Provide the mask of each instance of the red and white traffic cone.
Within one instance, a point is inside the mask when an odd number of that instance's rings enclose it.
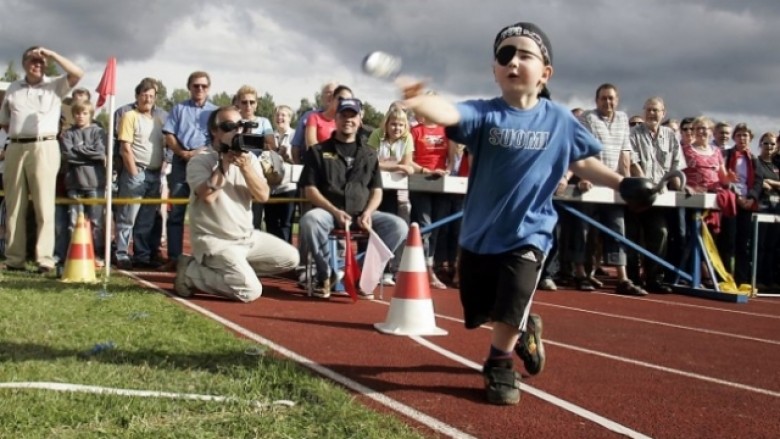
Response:
[[[447,331],[436,326],[435,318],[430,290],[428,274],[420,231],[417,223],[413,223],[410,227],[406,245],[404,249],[397,275],[395,292],[391,302],[389,311],[385,323],[375,323],[375,328],[383,333],[395,335],[417,335],[421,336],[446,335]]]

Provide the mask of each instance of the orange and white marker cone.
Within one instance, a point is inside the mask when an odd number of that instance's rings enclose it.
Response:
[[[436,325],[422,240],[418,224],[413,223],[410,228],[409,233],[397,275],[395,292],[391,302],[389,311],[385,322],[374,324],[375,328],[383,333],[395,335],[417,335],[421,336],[446,335],[447,331],[437,327]]]
[[[95,262],[94,249],[92,239],[91,228],[83,213],[79,213],[76,226],[72,233],[71,240],[62,276],[61,281],[65,282],[86,283],[93,283],[97,282],[95,270]]]

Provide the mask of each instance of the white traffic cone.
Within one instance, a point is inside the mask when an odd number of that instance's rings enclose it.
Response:
[[[437,327],[433,307],[430,291],[428,274],[419,226],[414,222],[410,228],[409,233],[397,275],[395,292],[391,302],[389,311],[385,323],[375,323],[375,328],[383,333],[395,335],[417,335],[421,336],[446,335],[447,331]]]

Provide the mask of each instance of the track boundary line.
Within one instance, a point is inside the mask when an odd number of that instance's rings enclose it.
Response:
[[[559,347],[609,359],[630,364],[648,368],[703,381],[722,385],[738,389],[780,398],[780,392],[747,385],[682,370],[611,354],[603,352],[580,347],[544,338],[544,343]],[[458,323],[465,323],[462,319],[436,313],[436,316],[442,319]],[[493,330],[488,325],[480,325],[482,329]],[[382,303],[387,303],[383,301],[376,301]]]
[[[181,304],[256,342],[261,344],[298,363],[340,384],[433,430],[452,438],[459,439],[478,439],[454,427],[387,396],[317,363],[310,359],[288,349],[202,307],[172,294],[156,285],[137,276],[130,272],[117,270],[121,273],[130,277],[144,285],[161,293]]]
[[[606,353],[550,340],[544,338],[544,343],[572,350],[579,352],[602,357],[652,369],[703,381],[723,385],[729,387],[752,392],[769,396],[780,398],[780,392],[770,390],[738,383],[682,370],[643,361]]]
[[[590,314],[649,324],[668,327],[702,333],[710,335],[715,335],[768,344],[776,345],[780,346],[780,341],[747,336],[719,331],[698,328],[653,320],[610,313],[590,310],[562,305],[541,301],[534,301],[535,304]]]
[[[731,313],[755,317],[760,317],[774,319],[780,319],[780,315],[767,314],[721,308],[678,302],[673,302],[643,297],[633,297],[604,292],[596,291],[587,294],[593,294],[607,296],[627,300],[656,303],[665,305],[687,307],[715,311]],[[752,299],[751,300],[757,301],[761,299]],[[772,303],[771,299],[770,301],[761,301]]]
[[[523,392],[530,394],[544,401],[574,414],[603,427],[608,430],[636,439],[650,439],[650,437],[621,424],[593,412],[582,407],[546,392],[528,385],[521,383],[520,387]],[[409,336],[409,338],[426,348],[438,353],[447,358],[470,368],[481,372],[482,366],[475,362],[435,344],[419,336]]]

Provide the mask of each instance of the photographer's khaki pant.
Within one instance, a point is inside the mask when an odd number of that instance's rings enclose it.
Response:
[[[254,231],[252,240],[246,243],[236,244],[225,250],[216,254],[206,254],[201,263],[194,259],[189,264],[186,273],[187,281],[200,290],[207,293],[223,296],[245,302],[252,302],[262,295],[262,285],[257,276],[280,273],[292,270],[299,264],[299,255],[297,249],[283,240],[264,232]]]

